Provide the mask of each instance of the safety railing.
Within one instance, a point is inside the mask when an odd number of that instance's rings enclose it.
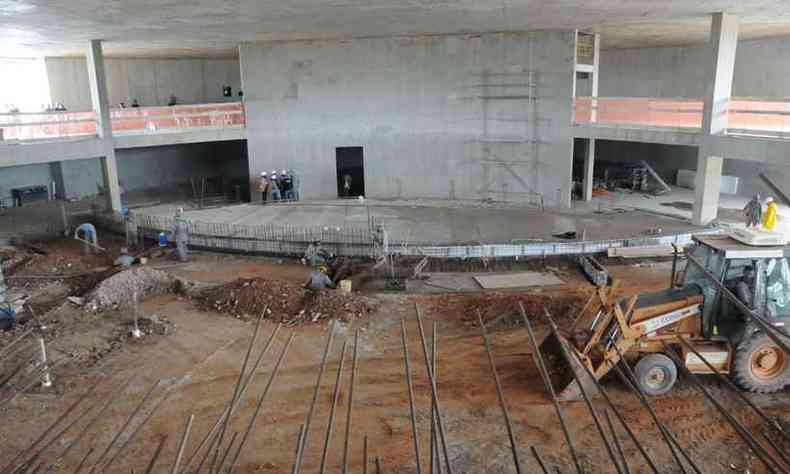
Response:
[[[210,128],[243,127],[246,123],[243,104],[239,102],[231,103],[168,106],[166,107],[145,107],[121,109],[116,109],[111,112],[113,134],[144,134]]]
[[[112,109],[111,116],[113,133],[119,135],[150,134],[174,131],[182,131],[217,128],[244,127],[246,122],[243,104],[239,102],[231,103],[186,105],[159,107],[141,107],[122,109]],[[27,113],[12,113],[0,114],[0,143],[30,140],[61,139],[84,136],[94,136],[98,133],[95,112],[65,112]]]
[[[575,97],[574,102],[574,125],[628,126],[633,127],[660,128],[700,129],[702,124],[703,101],[690,99],[629,98],[613,97]]]
[[[65,138],[96,135],[97,127],[94,112],[67,112],[18,113],[8,113],[0,114],[0,143],[32,140],[61,139]]]
[[[749,135],[786,138],[790,138],[790,99],[773,100],[756,98],[732,98],[728,105],[728,134],[737,135]]]

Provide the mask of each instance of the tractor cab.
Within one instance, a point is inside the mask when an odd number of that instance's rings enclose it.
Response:
[[[742,244],[727,236],[722,235],[694,236],[695,245],[688,251],[690,255],[705,265],[705,269],[713,275],[745,304],[772,323],[780,327],[790,324],[790,247],[783,246],[771,247],[755,247]],[[706,339],[726,338],[736,346],[744,336],[748,320],[735,305],[721,295],[719,290],[709,282],[698,267],[689,264],[682,280],[682,287],[698,286],[705,297],[702,314],[702,335]]]

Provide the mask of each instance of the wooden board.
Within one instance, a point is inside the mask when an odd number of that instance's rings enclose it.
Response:
[[[560,285],[565,282],[551,273],[529,272],[521,272],[517,273],[477,275],[473,277],[483,289],[498,289],[527,287]]]

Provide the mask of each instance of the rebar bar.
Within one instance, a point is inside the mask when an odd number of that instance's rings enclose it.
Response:
[[[668,428],[661,422],[649,401],[644,393],[635,381],[637,381],[631,369],[625,361],[622,353],[616,344],[611,346],[616,350],[624,368],[628,374],[628,378],[616,363],[611,366],[624,383],[635,395],[642,405],[649,413],[676,463],[682,472],[687,473],[686,468],[676,450],[680,443],[673,443],[674,436]],[[691,465],[694,470],[699,474],[698,469],[692,461]],[[630,381],[629,377],[633,377],[634,382]],[[689,461],[689,457],[685,456],[687,461]]]
[[[698,389],[702,392],[705,397],[725,419],[767,468],[771,472],[779,472],[774,468],[774,464],[781,472],[789,472],[782,467],[781,463],[771,456],[734,416],[731,415],[696,378],[686,367],[683,363],[666,344],[662,342],[665,354],[669,356],[673,361],[693,384]]]
[[[610,431],[612,439],[616,449],[623,468],[626,474],[630,474],[630,469],[620,441],[614,426],[609,415],[609,411],[605,409],[604,412],[604,417],[607,425]]]
[[[335,326],[335,320],[331,321],[329,329],[329,333],[323,355],[312,399],[304,424],[304,432],[300,442],[300,448],[298,454],[298,458],[294,468],[293,474],[299,474],[303,460],[305,450],[309,436],[309,432],[313,415],[320,390],[323,377],[325,370],[329,352],[334,338]]]
[[[441,465],[441,458],[439,454],[438,428],[435,413],[435,405],[431,400],[431,410],[430,455],[431,461],[430,470],[430,474],[441,474],[442,470]],[[431,363],[434,378],[438,378],[438,325],[435,320],[432,325]]]
[[[366,433],[363,438],[363,471],[362,469],[363,474],[367,474],[368,462],[369,464],[368,457],[368,436]]]
[[[354,337],[354,345],[352,359],[351,377],[349,387],[349,393],[346,416],[345,436],[342,465],[342,474],[347,474],[350,460],[352,417],[355,384],[357,372],[358,356],[359,329],[356,329]],[[368,437],[365,435],[365,444]]]
[[[236,403],[240,394],[240,389],[247,371],[248,362],[259,334],[261,323],[268,309],[268,305],[266,305],[256,321],[254,332],[244,358],[241,369],[234,388],[230,403],[231,408]],[[226,416],[222,424],[219,433],[219,439],[215,446],[214,455],[209,467],[209,472],[214,472],[215,467],[224,438],[231,416]]]
[[[0,470],[1,474],[7,474],[13,472],[13,468],[18,461],[25,458],[29,454],[60,424],[89,396],[93,393],[101,381],[101,379],[94,384],[47,427],[27,448],[22,451]]]
[[[533,444],[530,448],[530,449],[536,461],[544,474],[548,474],[548,471],[544,462],[537,449]]]
[[[549,393],[556,413],[560,422],[560,425],[577,472],[579,474],[583,474],[583,470],[580,463],[569,432],[567,426],[563,412],[561,408],[555,392],[538,345],[531,325],[524,309],[523,304],[519,301],[519,307],[521,315],[527,329],[531,343],[535,351],[533,355],[540,374]]]
[[[25,331],[13,341],[1,349],[0,350],[0,360],[14,347],[23,340],[35,330],[38,329],[34,326],[32,326]]]
[[[325,435],[325,439],[319,466],[319,473],[324,474],[326,468],[327,454],[329,449],[334,428],[335,417],[337,404],[339,398],[342,379],[342,373],[344,366],[347,344],[344,340],[342,347],[337,372],[330,410],[330,414]]]
[[[579,364],[584,370],[589,379],[592,380],[598,391],[602,396],[611,410],[616,416],[618,420],[651,469],[656,474],[659,472],[657,467],[635,435],[626,421],[618,409],[614,404],[608,394],[603,388],[600,383],[595,377],[588,366],[582,361],[578,354],[574,352],[573,354]]]
[[[102,407],[86,424],[79,433],[69,444],[66,448],[56,459],[56,463],[65,458],[70,452],[89,431],[97,421],[103,417],[118,395],[124,392],[131,384],[135,379],[135,377],[130,377],[124,385],[118,390],[109,394],[106,398],[105,404]]]
[[[249,423],[240,441],[237,449],[230,463],[230,470],[232,471],[239,459],[241,453],[247,441],[248,437],[252,431],[264,403],[285,359],[287,353],[295,337],[295,333],[292,333],[282,350],[280,354],[264,389],[259,398],[255,409],[252,415]]]
[[[93,473],[101,463],[118,440],[121,435],[126,429],[132,420],[141,410],[144,405],[148,402],[154,391],[160,384],[161,380],[157,380],[151,387],[138,404],[122,425],[121,427],[111,440],[108,445],[99,457],[94,463],[90,473]]]
[[[73,474],[78,474],[82,469],[90,456],[94,451],[95,450],[95,446],[91,446],[81,460],[75,470]]]
[[[265,346],[260,353],[252,369],[247,376],[240,396],[234,405],[227,405],[224,411],[217,419],[212,427],[202,439],[198,446],[187,460],[184,466],[185,471],[189,467],[211,438],[211,445],[209,445],[205,455],[201,462],[201,468],[212,447],[218,429],[225,418],[234,414],[246,392],[249,387],[254,375],[271,346],[274,340],[282,327],[281,323],[275,327]]]
[[[716,375],[719,380],[723,382],[745,403],[761,418],[772,428],[782,436],[786,441],[790,442],[790,436],[784,430],[779,422],[770,418],[763,410],[758,407],[747,397],[741,391],[730,379],[726,377],[718,370],[689,343],[680,335],[676,335],[677,339],[689,350],[693,352],[697,358],[698,358]]]
[[[608,454],[618,473],[622,474],[623,472],[618,459],[607,437],[594,408],[584,385],[573,368],[573,361],[570,356],[557,327],[548,309],[544,306],[543,308],[544,314],[548,321],[552,332],[559,342],[561,355],[571,369],[575,381],[580,389],[581,395],[604,445]]]
[[[522,471],[518,453],[517,444],[513,430],[506,402],[503,393],[494,358],[490,345],[485,325],[484,325],[480,311],[478,309],[477,315],[485,348],[487,353],[491,372],[495,383],[499,403],[505,423],[511,447],[514,465],[517,473],[520,474]]]
[[[154,453],[149,462],[144,474],[151,474],[157,462],[165,444],[168,438],[165,434],[162,438],[158,444],[156,449]]]
[[[774,450],[789,467],[790,465],[790,458],[788,454],[787,450],[783,449],[779,446],[777,442],[770,438],[765,430],[760,432],[763,437]]]
[[[405,375],[410,411],[410,418],[415,456],[416,470],[417,474],[421,474],[421,463],[419,437],[417,429],[416,412],[414,401],[411,373],[408,350],[406,339],[407,334],[405,320],[401,320],[401,336],[405,370]]]
[[[238,431],[234,431],[229,442],[220,459],[216,473],[223,473],[223,467],[228,456],[235,446],[235,442],[239,433]],[[232,469],[229,469],[228,472],[232,472]]]
[[[447,446],[446,434],[439,401],[438,396],[437,382],[432,369],[422,323],[421,312],[419,305],[415,303],[415,310],[419,333],[426,369],[430,383],[432,400],[434,406],[434,410],[437,421],[439,434],[441,441],[441,446],[445,460],[446,468],[448,474],[452,474],[452,467]]]
[[[104,466],[102,472],[109,472],[109,469],[120,456],[137,435],[154,415],[164,401],[168,398],[169,394],[165,393],[157,402],[156,401],[146,417],[140,422],[119,447],[115,453],[107,462]]]
[[[185,428],[178,446],[177,454],[174,462],[170,471],[171,474],[176,474],[178,473],[182,458],[189,438],[193,423],[194,419],[194,414],[190,414],[187,421]]]

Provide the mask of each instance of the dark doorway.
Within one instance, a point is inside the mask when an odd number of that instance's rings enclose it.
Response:
[[[336,163],[337,171],[338,197],[351,197],[364,196],[365,191],[364,184],[363,147],[338,147],[336,150]]]

